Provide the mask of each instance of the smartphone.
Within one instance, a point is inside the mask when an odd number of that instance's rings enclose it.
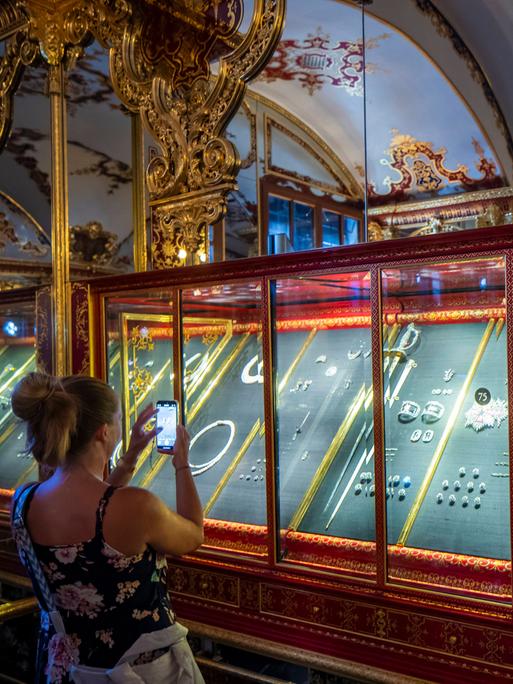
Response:
[[[176,440],[176,428],[178,420],[178,402],[174,400],[160,400],[156,402],[157,411],[156,422],[157,433],[156,440],[157,449],[165,451],[171,451],[174,447]]]

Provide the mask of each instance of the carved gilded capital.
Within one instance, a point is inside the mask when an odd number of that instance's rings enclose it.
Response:
[[[229,188],[219,187],[212,191],[202,191],[164,201],[160,201],[152,208],[153,216],[153,227],[152,260],[154,269],[165,269],[192,263],[199,263],[208,259],[208,227],[218,221],[224,214],[226,210],[225,194]]]

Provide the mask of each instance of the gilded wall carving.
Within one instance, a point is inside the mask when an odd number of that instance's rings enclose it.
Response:
[[[279,40],[285,9],[285,0],[256,0],[251,28],[243,35],[236,33],[242,17],[243,0],[220,0],[216,2],[176,0],[172,3],[149,0],[144,4],[131,0],[103,0],[97,3],[79,2],[63,13],[27,0],[32,35],[37,38],[42,53],[50,64],[71,63],[78,56],[80,48],[94,37],[109,49],[111,78],[116,94],[130,111],[139,113],[144,124],[158,144],[158,153],[151,158],[147,170],[147,183],[151,201],[159,205],[155,210],[153,264],[157,268],[183,263],[177,252],[187,251],[189,263],[209,254],[205,247],[207,226],[217,221],[226,210],[226,195],[233,189],[240,162],[235,146],[224,136],[225,127],[241,103],[247,81],[254,77],[265,65]],[[210,63],[219,60],[216,74],[212,72]]]

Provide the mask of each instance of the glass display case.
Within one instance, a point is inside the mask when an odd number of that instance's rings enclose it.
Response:
[[[36,369],[35,326],[35,293],[31,290],[11,293],[2,293],[0,300],[0,445],[1,451],[0,488],[12,489],[31,478],[37,477],[37,468],[32,458],[24,452],[26,439],[25,431],[12,412],[10,399],[14,386],[24,375]]]
[[[206,517],[205,544],[199,556],[219,551],[257,560],[288,572],[320,571],[386,586],[433,589],[499,601],[511,600],[511,558],[508,387],[508,346],[506,272],[510,256],[501,236],[484,242],[477,231],[465,242],[450,235],[387,245],[331,249],[316,253],[284,255],[237,264],[210,265],[164,273],[127,276],[123,283],[106,279],[90,282],[96,311],[105,311],[102,336],[98,365],[122,397],[126,419],[124,441],[140,407],[150,400],[176,398],[191,438],[190,461]],[[174,506],[174,474],[168,458],[149,448],[139,463],[133,483],[150,489]]]

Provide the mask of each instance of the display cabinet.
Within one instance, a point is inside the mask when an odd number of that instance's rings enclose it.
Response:
[[[367,664],[438,681],[506,681],[513,678],[511,539],[510,399],[512,334],[506,315],[512,304],[513,226],[409,239],[94,280],[78,284],[73,302],[75,337],[85,328],[91,332],[85,343],[73,347],[73,367],[105,378],[120,394],[125,415],[124,442],[135,417],[148,401],[177,398],[182,417],[191,435],[190,466],[205,510],[205,544],[194,555],[170,561],[170,585],[178,614],[204,632],[218,630],[258,649],[274,641],[293,651]],[[150,447],[142,456],[133,480],[175,505],[174,478],[170,460]]]

